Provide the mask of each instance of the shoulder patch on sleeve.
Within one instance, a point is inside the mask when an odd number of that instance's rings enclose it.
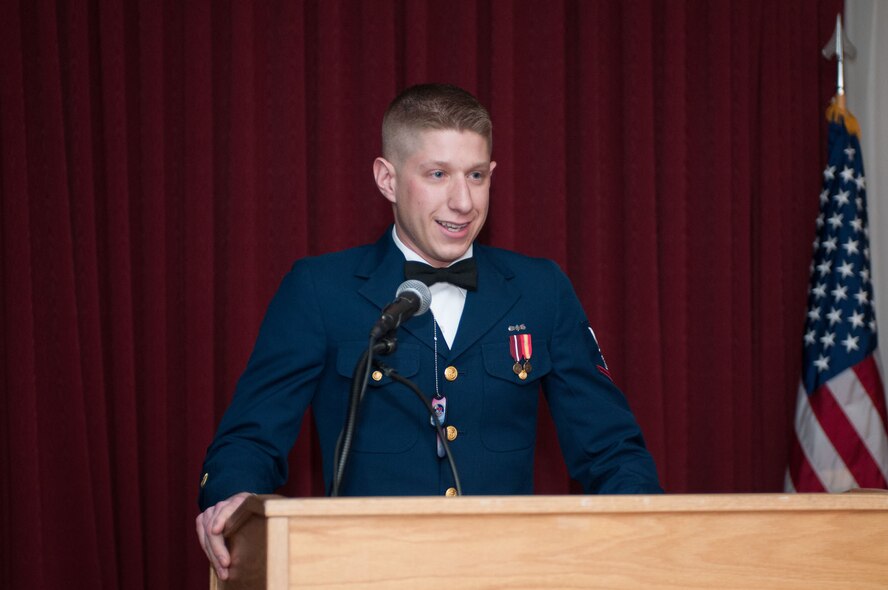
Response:
[[[587,324],[587,327],[593,339],[598,357],[595,360],[597,370],[609,379],[609,380],[614,381],[611,375],[595,333],[591,326]]]

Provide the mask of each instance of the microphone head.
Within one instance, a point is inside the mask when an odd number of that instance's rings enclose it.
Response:
[[[420,302],[420,307],[413,316],[420,316],[429,309],[432,298],[431,292],[426,284],[416,279],[403,282],[398,288],[396,292],[397,297],[408,291],[416,294]]]

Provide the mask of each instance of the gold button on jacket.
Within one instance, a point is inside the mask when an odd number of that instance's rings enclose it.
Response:
[[[381,380],[383,376],[382,372],[378,370],[376,370],[372,372],[371,377],[374,381],[381,381]]]
[[[456,380],[458,376],[458,370],[453,366],[448,366],[444,372],[445,379],[452,382]]]
[[[457,494],[457,490],[453,487],[451,487],[446,490],[445,495],[446,496],[450,497],[458,495]]]
[[[453,441],[457,438],[458,434],[458,429],[454,426],[450,425],[446,427],[446,435],[448,441]]]

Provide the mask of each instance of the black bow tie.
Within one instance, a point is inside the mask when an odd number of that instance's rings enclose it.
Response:
[[[477,289],[477,271],[475,258],[469,258],[444,268],[436,268],[424,263],[411,261],[405,262],[405,278],[418,280],[430,286],[438,282],[445,282],[472,291]]]

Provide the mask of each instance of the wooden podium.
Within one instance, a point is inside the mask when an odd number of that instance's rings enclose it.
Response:
[[[422,587],[535,589],[540,588],[678,589],[793,588],[888,588],[888,494],[854,493],[839,495],[779,495],[547,496],[490,497],[286,499],[274,496],[251,496],[225,527],[232,554],[231,580],[220,582],[211,574],[211,589],[266,588],[276,590],[303,588],[417,589]]]

